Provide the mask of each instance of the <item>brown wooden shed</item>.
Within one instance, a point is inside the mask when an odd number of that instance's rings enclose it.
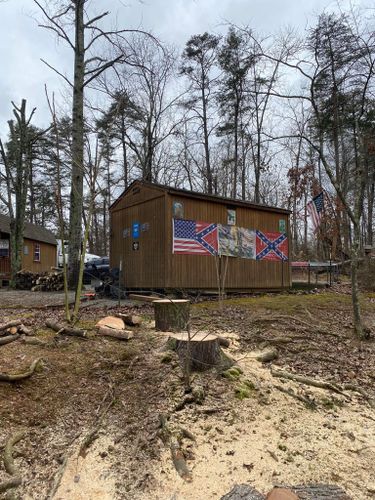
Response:
[[[225,290],[230,291],[274,290],[291,287],[291,276],[289,259],[275,260],[252,258],[227,257],[224,265],[225,259],[209,255],[190,255],[175,253],[174,238],[174,227],[181,223],[175,221],[182,220],[187,221],[187,225],[194,221],[246,228],[257,230],[256,234],[284,234],[284,250],[289,241],[289,211],[284,209],[173,188],[141,181],[134,181],[110,207],[110,268],[119,268],[122,260],[121,284],[128,289],[201,290],[216,290],[218,285],[218,270],[226,265]]]
[[[57,265],[57,244],[56,239],[52,232],[42,226],[33,224],[26,222],[24,230],[24,241],[22,255],[22,269],[34,272],[42,272],[49,271],[52,267]],[[9,280],[10,276],[10,218],[0,213],[0,287],[3,281]]]

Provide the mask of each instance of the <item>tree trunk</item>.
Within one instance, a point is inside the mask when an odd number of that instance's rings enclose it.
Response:
[[[75,3],[75,40],[74,63],[74,80],[73,97],[72,120],[72,171],[71,178],[70,211],[69,252],[69,274],[68,278],[70,287],[76,287],[79,271],[79,257],[81,249],[82,237],[83,188],[83,177],[84,123],[83,109],[84,101],[84,57],[85,53],[84,44],[84,0],[77,0]]]
[[[175,300],[164,299],[153,301],[155,313],[155,326],[156,330],[165,331],[182,331],[187,330],[190,316],[190,302],[187,300]]]

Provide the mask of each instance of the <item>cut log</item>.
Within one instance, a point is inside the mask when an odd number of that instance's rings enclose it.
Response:
[[[80,337],[83,338],[87,336],[86,331],[79,329],[74,328],[58,323],[49,320],[46,321],[46,326],[63,335]]]
[[[107,327],[101,325],[98,329],[98,334],[104,336],[112,337],[121,340],[129,340],[129,339],[133,338],[134,334],[133,332],[124,330],[120,330]]]
[[[111,328],[117,330],[123,330],[125,326],[124,323],[123,319],[113,316],[106,316],[98,321],[95,326],[98,327],[104,327]]]
[[[233,365],[234,361],[225,354],[220,347],[219,339],[214,335],[201,332],[191,334],[190,341],[187,332],[183,333],[170,333],[169,344],[174,344],[174,349],[178,354],[181,362],[184,366],[188,366],[190,369],[202,371],[215,367],[221,370],[226,369]]]
[[[41,361],[41,359],[35,359],[30,366],[26,371],[19,373],[12,374],[0,373],[0,381],[9,382],[16,382],[22,380],[31,376]]]
[[[120,313],[116,315],[123,320],[126,325],[131,326],[140,326],[142,322],[142,318],[140,316],[136,315],[128,314],[130,315]]]
[[[17,334],[18,328],[19,327],[14,326],[10,327],[8,330],[7,328],[7,332],[11,334],[12,335],[13,335]]]
[[[155,329],[161,331],[173,331],[178,332],[187,330],[190,314],[190,301],[182,299],[176,300],[163,299],[161,300],[156,300],[153,302],[155,314]]]
[[[0,331],[6,330],[13,327],[17,327],[22,324],[22,321],[20,320],[14,320],[1,324],[0,325]]]
[[[33,333],[31,329],[27,328],[24,324],[21,324],[18,328],[18,332],[21,334],[29,336]]]
[[[14,341],[20,338],[20,335],[18,334],[14,335],[10,335],[5,337],[1,337],[0,340],[0,346],[3,345],[5,345]]]

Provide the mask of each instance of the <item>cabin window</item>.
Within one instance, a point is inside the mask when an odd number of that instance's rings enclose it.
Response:
[[[27,255],[29,255],[29,249],[27,245],[25,245],[24,248],[24,253],[25,257]]]
[[[40,262],[40,258],[41,254],[40,245],[39,243],[34,243],[34,261],[36,262]]]
[[[0,239],[0,257],[9,257],[9,240],[7,239]]]

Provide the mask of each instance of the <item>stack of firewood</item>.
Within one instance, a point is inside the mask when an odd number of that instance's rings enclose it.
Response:
[[[23,270],[18,272],[16,276],[16,286],[18,289],[36,291],[62,291],[64,286],[63,283],[63,274],[61,270],[56,269],[50,272],[42,273],[32,273],[32,272]]]
[[[28,336],[32,334],[31,330],[24,325],[21,320],[14,320],[1,324],[0,325],[0,346],[7,344],[16,340],[22,335],[26,335]]]

